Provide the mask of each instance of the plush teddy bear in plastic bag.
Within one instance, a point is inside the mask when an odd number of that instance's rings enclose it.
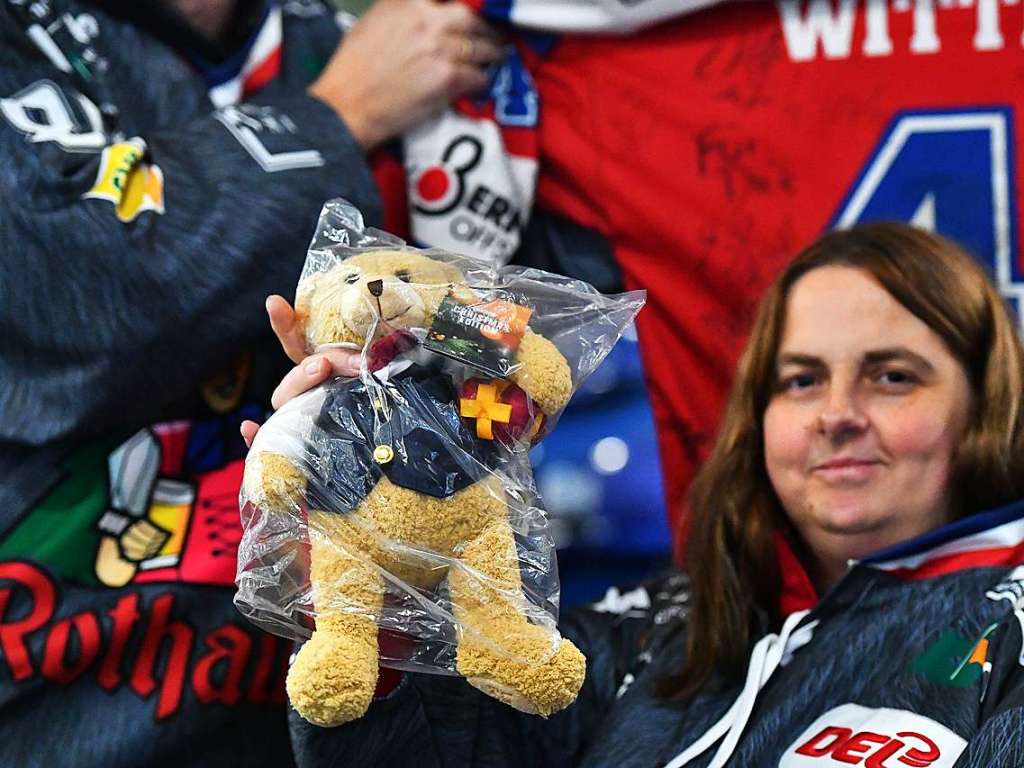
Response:
[[[586,659],[557,632],[558,580],[554,549],[529,467],[528,448],[550,432],[573,392],[606,355],[643,303],[642,292],[605,297],[586,284],[536,270],[497,265],[441,251],[410,248],[395,238],[363,226],[358,212],[342,200],[326,204],[297,289],[296,308],[310,352],[340,345],[363,351],[360,376],[332,381],[288,403],[261,428],[247,460],[241,499],[244,533],[240,549],[237,604],[246,615],[272,632],[305,640],[290,669],[286,685],[291,703],[304,718],[318,725],[338,725],[363,715],[373,696],[380,663],[402,669],[464,675],[472,685],[521,710],[546,716],[571,704],[583,682]]]

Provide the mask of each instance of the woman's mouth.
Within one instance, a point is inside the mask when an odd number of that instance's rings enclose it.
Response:
[[[842,483],[847,482],[861,482],[869,479],[874,476],[883,464],[875,459],[841,458],[835,458],[813,466],[812,473],[816,476],[828,482]]]

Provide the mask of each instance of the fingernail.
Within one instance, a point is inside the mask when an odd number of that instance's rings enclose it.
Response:
[[[323,358],[317,358],[317,359],[308,363],[305,367],[305,373],[310,376],[316,376],[320,371]]]

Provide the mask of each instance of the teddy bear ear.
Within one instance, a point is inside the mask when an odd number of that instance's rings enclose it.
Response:
[[[323,276],[323,273],[312,273],[303,277],[297,285],[295,303],[295,308],[304,307],[308,308],[312,296],[315,292]]]
[[[323,285],[325,277],[325,273],[311,273],[302,278],[297,287],[294,308],[299,329],[308,346],[308,325],[311,315],[314,298]]]
[[[442,262],[444,276],[447,282],[456,284],[465,282],[466,278],[462,271],[452,263]]]

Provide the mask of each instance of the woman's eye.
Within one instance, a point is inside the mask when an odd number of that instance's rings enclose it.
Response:
[[[805,373],[807,374],[798,374],[790,376],[782,380],[780,389],[797,392],[806,390],[814,386],[818,382],[817,377],[813,374]]]
[[[882,372],[878,377],[879,381],[884,384],[897,386],[908,385],[915,383],[917,378],[907,371],[897,370],[887,370]]]
[[[352,273],[345,278],[345,282],[348,284],[355,284],[359,279],[359,275],[355,273]]]
[[[400,280],[407,283],[411,282],[411,273],[407,270],[400,270],[395,273],[396,277]]]

